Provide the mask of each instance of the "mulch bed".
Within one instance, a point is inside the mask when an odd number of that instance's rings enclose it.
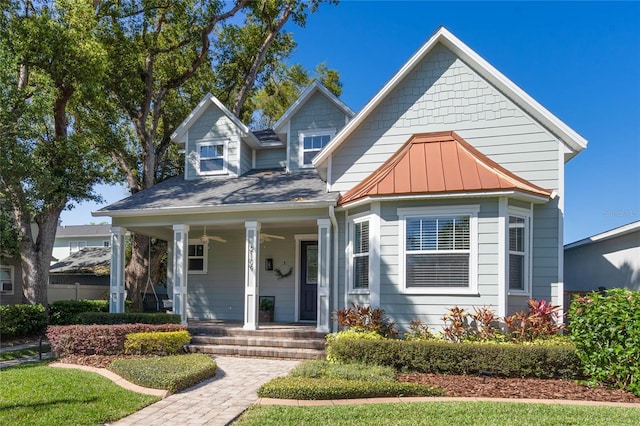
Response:
[[[439,386],[445,391],[448,396],[467,397],[548,399],[557,400],[580,400],[610,402],[640,403],[640,397],[636,397],[632,393],[600,386],[593,388],[587,387],[568,380],[548,379],[483,377],[463,375],[446,375],[414,373],[398,374],[398,381],[413,382]]]

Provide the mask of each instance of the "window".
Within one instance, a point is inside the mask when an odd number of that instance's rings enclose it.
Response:
[[[435,293],[445,291],[449,293],[467,293],[475,291],[477,286],[476,233],[477,207],[470,208],[446,210],[439,208],[417,210],[413,209],[399,209],[402,231],[404,237],[402,250],[403,256],[401,260],[404,274],[404,288],[410,292],[423,293]]]
[[[103,247],[110,247],[110,241],[108,240],[103,240]]]
[[[2,266],[0,269],[0,293],[10,295],[14,294],[14,285],[13,266]]]
[[[527,225],[528,220],[524,217],[510,215],[509,218],[509,242],[508,275],[508,288],[512,291],[526,291],[528,278],[528,252],[527,248],[528,244]]]
[[[326,130],[318,130],[312,133],[300,133],[300,138],[299,136],[301,146],[300,155],[300,163],[301,167],[311,167],[312,164],[312,160],[330,140],[336,132],[332,129],[328,129]]]
[[[197,143],[198,155],[198,160],[200,174],[206,175],[211,174],[222,174],[226,173],[225,145],[224,141],[217,141],[215,142]]]
[[[356,290],[369,288],[369,245],[370,241],[369,236],[369,221],[365,220],[359,222],[353,223],[352,247],[351,284],[352,289]]]
[[[208,251],[207,246],[198,240],[193,240],[195,241],[189,243],[188,248],[188,253],[187,264],[189,273],[196,273],[205,274],[207,271],[207,253]]]
[[[87,242],[85,241],[71,241],[70,244],[70,253],[73,253],[78,251],[87,246]]]

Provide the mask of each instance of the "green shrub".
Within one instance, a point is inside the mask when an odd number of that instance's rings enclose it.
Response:
[[[358,363],[350,364],[338,364],[332,363],[322,360],[309,360],[301,363],[291,371],[290,376],[296,377],[319,378],[323,377],[350,380],[390,381],[395,380],[395,370],[390,367],[371,365],[366,365]]]
[[[361,331],[354,329],[348,329],[335,333],[328,334],[326,337],[326,352],[327,360],[331,362],[336,361],[332,353],[332,345],[329,343],[339,340],[356,340],[360,339],[369,340],[384,340],[385,338],[378,333],[374,331]]]
[[[175,355],[182,347],[190,342],[191,336],[187,330],[181,330],[183,331],[162,332],[131,333],[126,336],[124,346],[124,354],[149,355]]]
[[[109,312],[109,300],[60,300],[49,304],[50,325],[69,325],[78,323],[78,315],[84,312]]]
[[[640,396],[640,292],[621,289],[612,289],[603,293],[593,292],[584,297],[574,298],[569,311],[569,325],[571,336],[577,350],[577,354],[584,366],[584,372],[595,381],[625,389]]]
[[[77,324],[103,324],[107,325],[114,324],[181,324],[181,319],[180,315],[163,313],[136,313],[132,312],[124,313],[92,312],[84,312],[77,315]]]
[[[258,391],[258,397],[269,398],[315,400],[342,399],[406,396],[440,396],[445,393],[438,387],[415,383],[408,383],[388,381],[349,380],[334,378],[314,378],[289,376],[277,378],[261,386]]]
[[[41,334],[45,331],[47,320],[45,308],[41,305],[14,305],[0,306],[0,338],[3,340],[15,338],[19,338],[33,336]]]
[[[158,389],[166,389],[173,393],[183,390],[215,375],[216,371],[216,362],[208,356],[203,354],[188,354],[163,357],[127,359],[115,359],[107,369],[140,386]]]
[[[446,374],[477,374],[483,369],[503,377],[527,377],[571,379],[581,377],[582,366],[572,346],[544,345],[488,344],[480,343],[454,343],[431,341],[368,340],[362,339],[336,339],[327,343],[327,354],[331,354],[332,360],[343,363],[361,362],[367,364],[391,366],[398,371],[411,371]]]

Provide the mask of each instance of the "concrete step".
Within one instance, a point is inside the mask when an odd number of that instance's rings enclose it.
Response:
[[[310,339],[324,339],[326,333],[317,332],[307,328],[286,327],[280,328],[261,328],[257,330],[246,330],[241,327],[204,326],[190,326],[188,329],[192,336],[200,335],[217,336],[230,336],[257,337],[293,338]]]
[[[222,345],[190,344],[186,346],[189,353],[203,353],[212,355],[231,356],[259,357],[264,358],[293,359],[321,359],[325,357],[325,350],[313,349],[252,346]]]
[[[263,336],[222,336],[200,335],[192,336],[191,344],[202,345],[228,345],[257,347],[271,347],[290,348],[311,349],[324,350],[325,346],[325,338],[312,338],[308,339],[296,338],[287,338]]]

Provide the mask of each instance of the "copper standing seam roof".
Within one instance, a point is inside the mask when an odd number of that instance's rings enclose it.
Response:
[[[493,161],[477,150],[453,131],[414,134],[396,153],[374,172],[340,198],[339,205],[344,205],[366,197],[377,196],[431,194],[441,194],[514,190],[549,199],[552,191],[537,186],[515,175]]]

